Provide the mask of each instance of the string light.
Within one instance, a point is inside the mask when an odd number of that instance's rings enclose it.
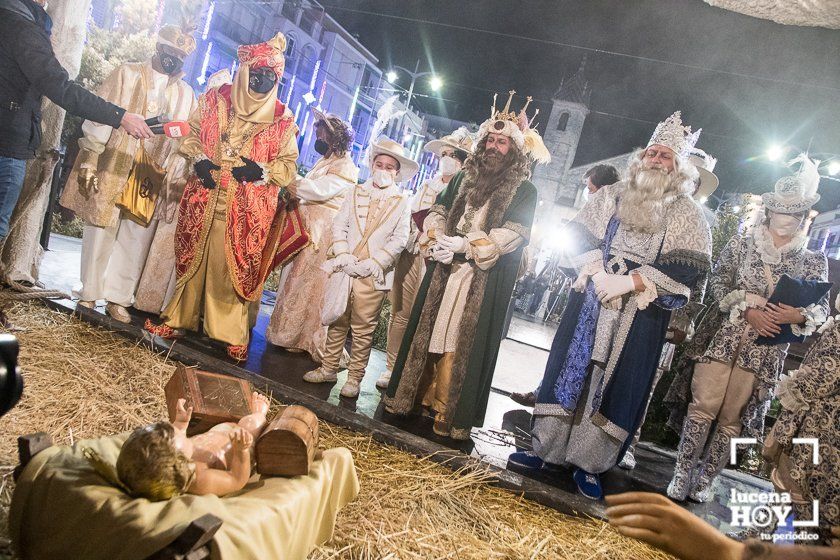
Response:
[[[201,85],[205,84],[206,79],[205,77],[209,63],[210,55],[212,51],[213,46],[213,42],[211,40],[207,45],[202,65],[200,74],[197,79],[197,82]]]
[[[202,39],[206,40],[208,36],[215,8],[215,2],[211,1],[208,8],[205,20],[205,23],[202,34]]]
[[[350,108],[348,114],[347,120],[352,126],[352,121],[357,105],[360,88],[358,85],[355,89]]]

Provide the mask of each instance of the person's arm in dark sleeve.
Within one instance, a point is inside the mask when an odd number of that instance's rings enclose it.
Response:
[[[55,103],[69,112],[84,119],[119,128],[125,109],[108,102],[85,89],[69,79],[69,75],[56,58],[48,40],[41,30],[33,29],[18,34],[18,46],[12,54],[24,74],[38,91]]]

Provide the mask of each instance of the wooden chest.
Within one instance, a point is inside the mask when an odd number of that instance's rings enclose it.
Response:
[[[179,365],[171,379],[167,383],[164,389],[170,421],[174,421],[178,399],[183,398],[187,400],[186,407],[193,406],[192,417],[187,430],[187,435],[190,436],[207,431],[210,427],[223,422],[234,422],[251,413],[251,395],[254,389],[247,381],[226,375],[202,371],[195,368]]]
[[[294,476],[307,474],[314,459],[319,439],[319,431],[318,420],[315,414],[305,407],[294,405],[285,407],[267,426],[256,443],[255,450],[257,472],[264,475]]]

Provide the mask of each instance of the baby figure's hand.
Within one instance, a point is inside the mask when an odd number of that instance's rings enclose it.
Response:
[[[238,452],[248,451],[253,443],[253,437],[250,432],[242,428],[236,428],[230,432],[230,438],[232,443],[233,451]]]
[[[193,410],[192,406],[186,408],[186,399],[182,398],[177,400],[176,409],[176,413],[175,422],[182,423],[189,423]]]

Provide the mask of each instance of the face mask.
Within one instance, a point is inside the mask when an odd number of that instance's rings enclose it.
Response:
[[[785,237],[792,236],[799,228],[803,220],[801,216],[783,214],[775,213],[771,213],[769,221],[769,229],[778,236]]]
[[[584,188],[582,192],[581,199],[581,201],[585,203],[589,200],[590,196],[590,192],[588,188]]]
[[[325,155],[329,149],[329,145],[324,140],[320,139],[316,139],[314,145],[314,149],[317,153],[321,155]]]
[[[249,89],[256,93],[263,94],[270,92],[276,83],[276,76],[272,71],[268,71],[261,69],[257,70],[251,69],[249,73]]]
[[[377,169],[372,173],[372,178],[374,185],[380,188],[385,188],[391,186],[394,182],[394,176],[391,172],[381,169]]]
[[[440,160],[439,168],[442,174],[446,176],[453,175],[461,169],[461,162],[455,158],[451,156],[443,156]]]
[[[179,72],[183,65],[183,61],[176,57],[163,52],[158,54],[161,67],[164,72],[169,75],[173,75]]]

